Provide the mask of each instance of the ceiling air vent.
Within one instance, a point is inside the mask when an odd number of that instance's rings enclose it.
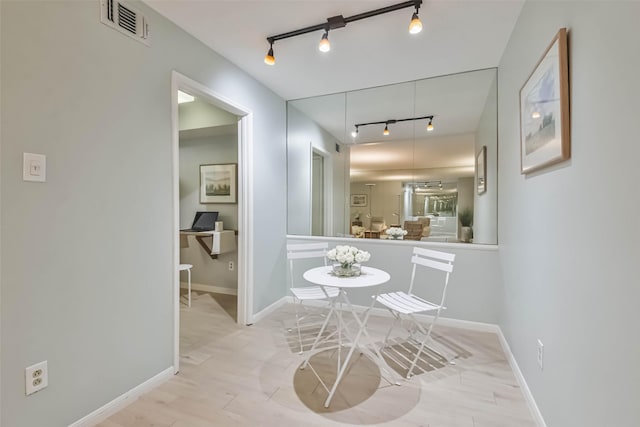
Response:
[[[101,22],[110,27],[118,31],[147,45],[150,45],[148,21],[143,15],[123,1],[117,0],[100,0],[101,10]]]

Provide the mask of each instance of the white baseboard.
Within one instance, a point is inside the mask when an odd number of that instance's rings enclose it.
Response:
[[[237,289],[205,284],[196,283],[192,282],[191,287],[192,291],[198,291],[215,293],[231,295],[237,295]],[[188,282],[180,282],[181,289],[188,289]]]
[[[158,386],[169,379],[174,375],[174,368],[171,366],[158,374],[128,391],[79,420],[69,425],[69,427],[90,427],[98,424],[132,403],[140,396]]]
[[[500,328],[498,326],[497,334],[500,342],[518,383],[523,393],[528,406],[533,417],[538,427],[546,427],[546,424],[531,392],[512,352],[508,343]]]
[[[256,323],[280,307],[288,302],[291,302],[290,297],[285,296],[280,299],[276,301],[259,312],[253,315],[253,323]]]
[[[438,324],[444,326],[476,331],[497,333],[500,329],[498,325],[487,323],[477,322],[444,317],[441,316],[438,321]],[[374,307],[372,310],[372,315],[383,317],[392,317],[391,313],[386,309],[381,307]],[[320,307],[325,306],[328,302],[321,300],[316,301],[310,300],[303,303],[307,305]],[[432,320],[434,316],[417,314],[416,318],[427,322]],[[365,311],[368,307],[354,304],[353,307],[356,312],[361,313]],[[293,296],[286,296],[285,298],[287,302],[294,303]]]

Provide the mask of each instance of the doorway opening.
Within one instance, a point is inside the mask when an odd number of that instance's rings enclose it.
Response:
[[[188,302],[185,288],[182,299],[179,267],[181,263],[191,265],[192,292],[215,292],[224,296],[231,315],[241,326],[253,323],[250,305],[253,286],[252,267],[252,257],[249,250],[252,234],[250,217],[251,185],[250,172],[252,136],[252,111],[175,71],[172,75],[173,188],[174,236],[173,254],[174,270],[173,286],[174,314],[174,372],[179,372],[180,350],[180,308]],[[178,231],[191,228],[196,212],[213,211],[218,212],[219,229],[208,235]],[[178,97],[179,93],[187,95],[188,102],[180,105]],[[184,284],[186,289],[188,276],[183,273]]]
[[[324,236],[332,233],[333,227],[333,171],[331,157],[330,153],[318,147],[312,147],[311,152],[310,167],[311,171],[310,192],[310,235],[317,236]]]

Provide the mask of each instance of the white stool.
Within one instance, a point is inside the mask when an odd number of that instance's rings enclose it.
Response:
[[[190,264],[180,264],[179,267],[179,271],[183,271],[186,270],[188,275],[188,306],[191,307],[191,274],[190,270],[194,266]]]

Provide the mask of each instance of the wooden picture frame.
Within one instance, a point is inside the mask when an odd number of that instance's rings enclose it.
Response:
[[[570,119],[567,32],[566,28],[561,28],[556,35],[544,53],[520,91],[520,131],[521,153],[521,174],[527,174],[570,158]]]
[[[475,169],[476,175],[475,177],[477,193],[479,195],[485,193],[487,189],[486,182],[486,146],[482,146],[482,147],[476,156],[476,160]]]
[[[218,164],[200,165],[200,204],[221,203],[237,203],[237,164]]]
[[[351,206],[354,207],[364,207],[368,206],[368,196],[365,194],[352,194],[351,197]]]

